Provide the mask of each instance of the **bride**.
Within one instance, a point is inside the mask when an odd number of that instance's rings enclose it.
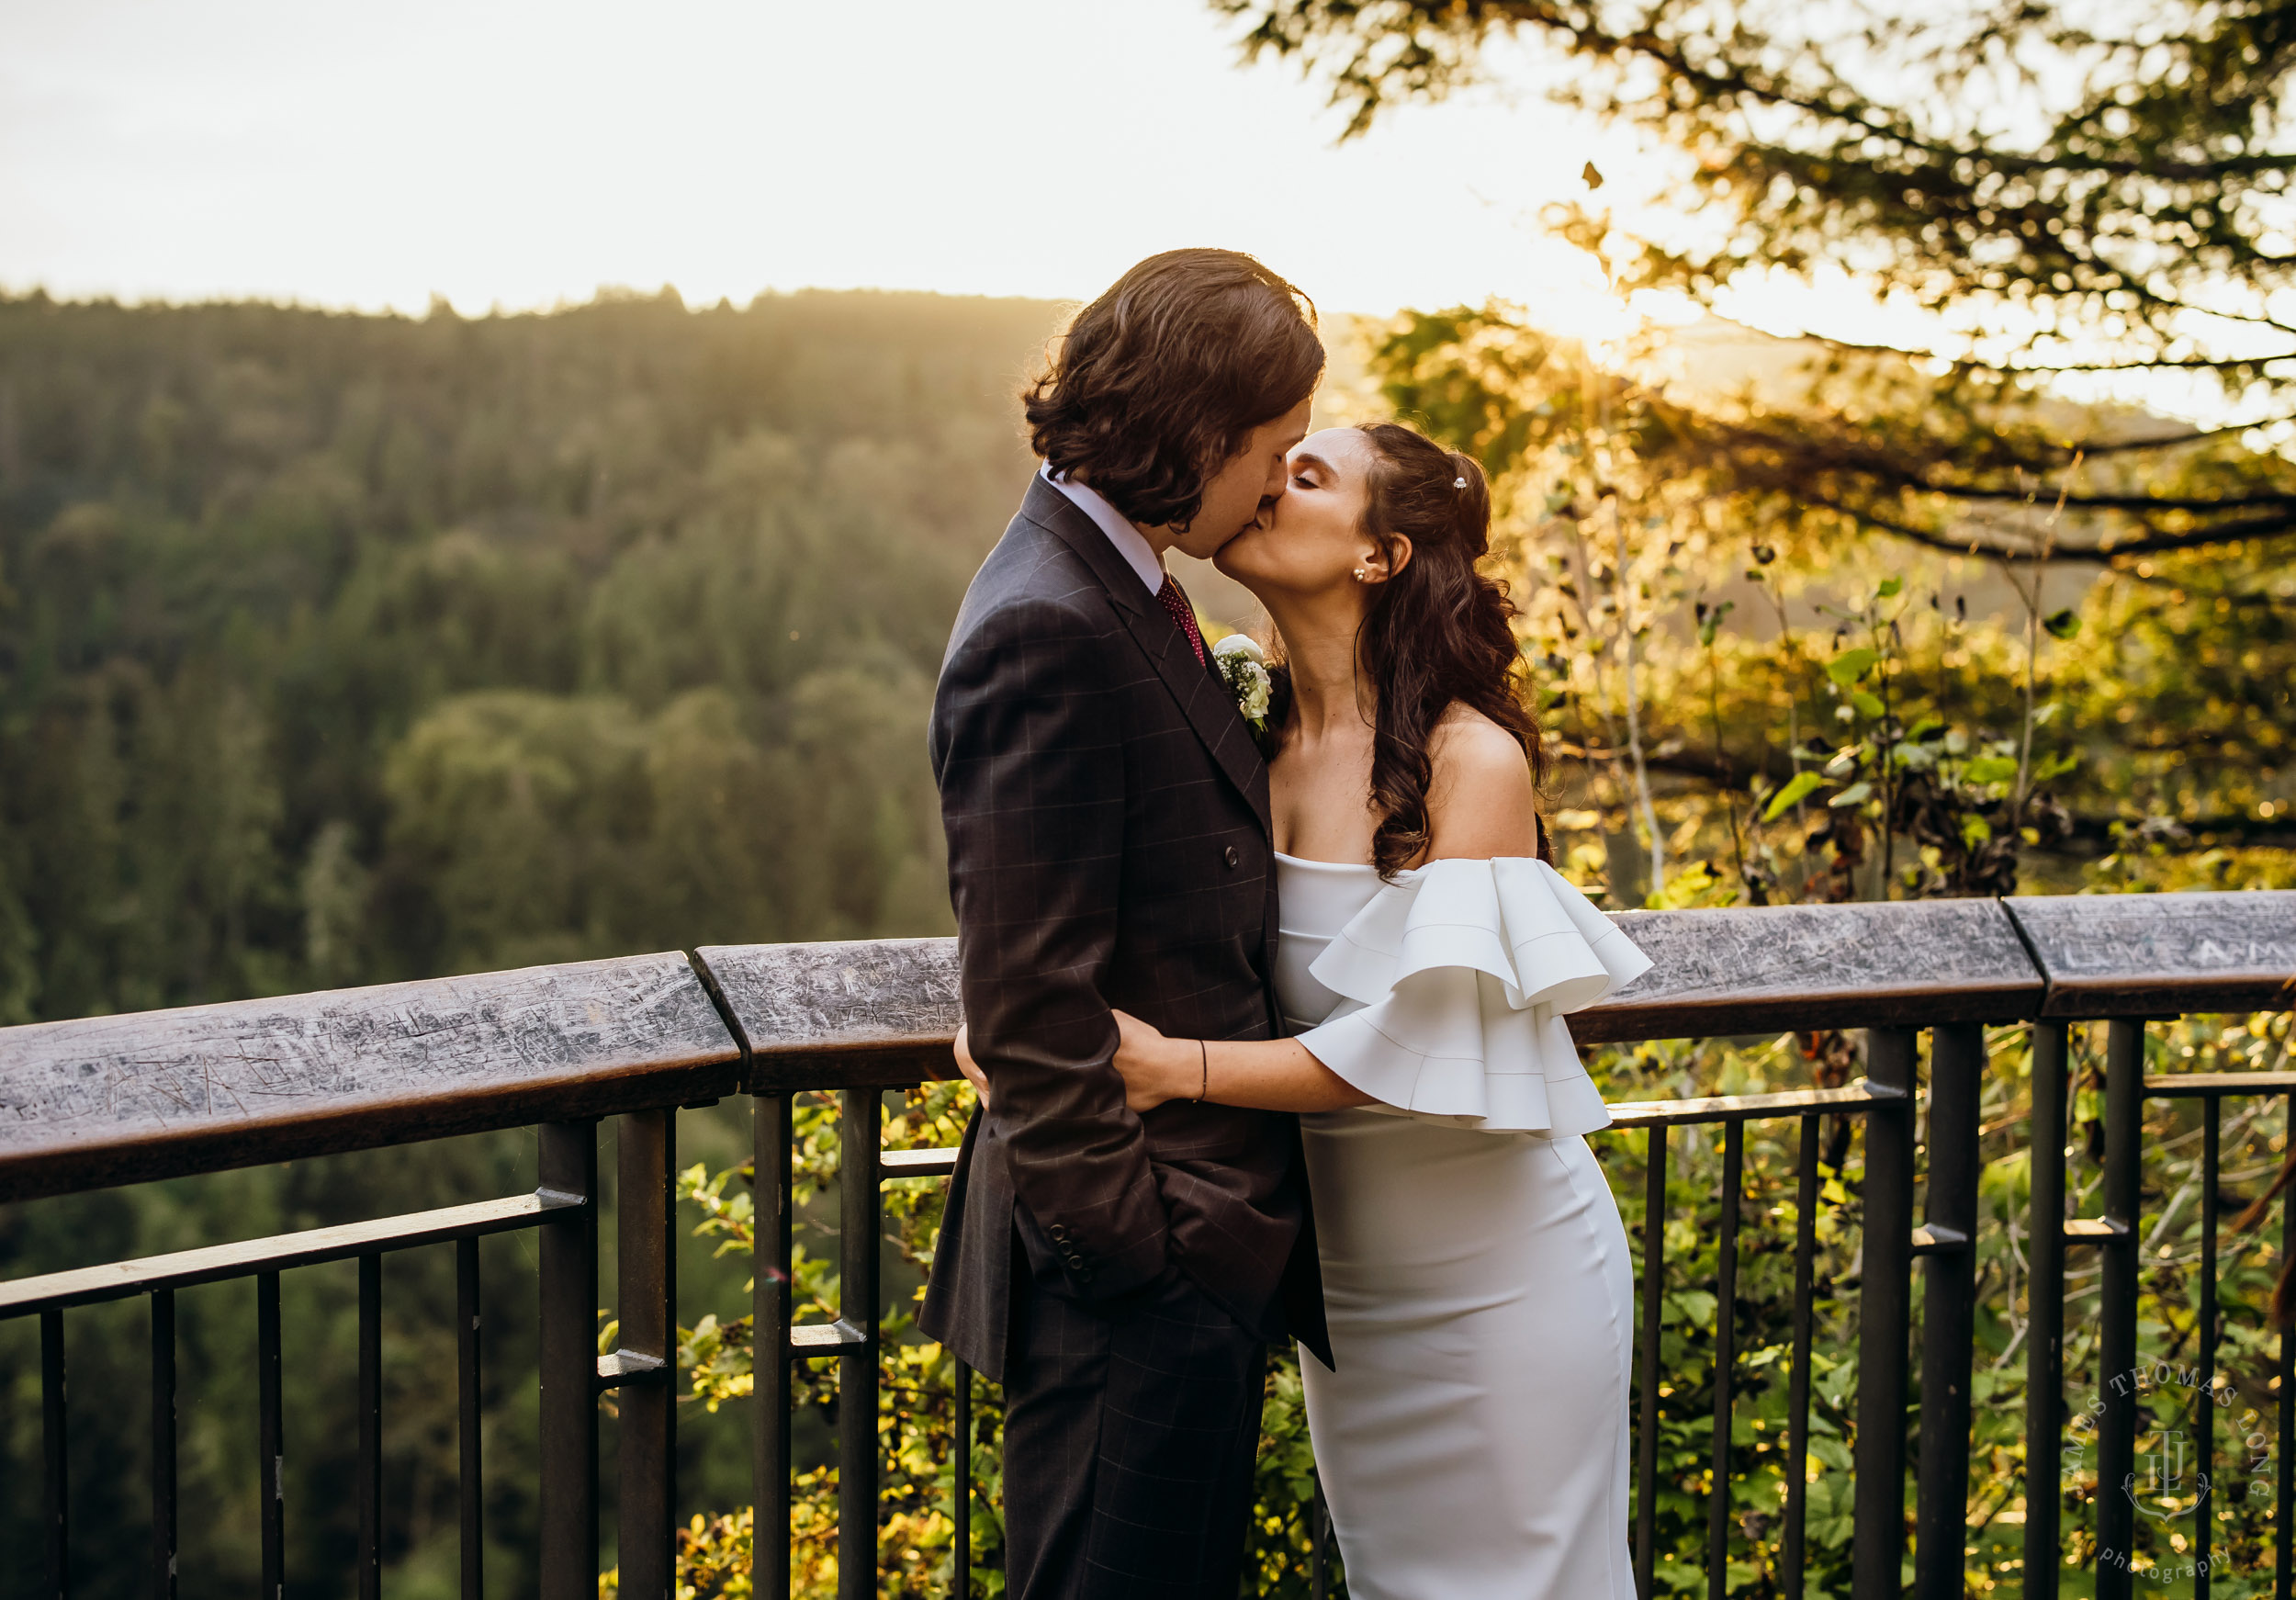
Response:
[[[1610,1120],[1561,1019],[1647,971],[1649,961],[1548,864],[1534,803],[1542,758],[1503,587],[1476,570],[1489,546],[1490,494],[1479,465],[1398,424],[1319,432],[1293,452],[1288,490],[1216,558],[1264,603],[1277,637],[1266,728],[1281,917],[1276,988],[1293,1037],[1260,1042],[1169,1038],[1121,1012],[1119,1067],[1136,1112],[1178,1099],[1301,1113],[1335,1368],[1301,1357],[1312,1441],[1352,1594],[1363,1600],[1631,1600],[1626,1429],[1633,1309],[1628,1244],[1609,1189],[1583,1137]]]

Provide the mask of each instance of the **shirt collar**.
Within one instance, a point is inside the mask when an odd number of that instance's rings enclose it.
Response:
[[[1054,474],[1048,461],[1042,465],[1039,475],[1092,519],[1152,595],[1160,594],[1167,577],[1159,557],[1145,537],[1105,498],[1086,485],[1072,481],[1065,474]]]

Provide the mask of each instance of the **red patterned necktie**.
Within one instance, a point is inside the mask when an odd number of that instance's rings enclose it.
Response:
[[[1191,605],[1176,580],[1168,573],[1158,593],[1158,599],[1189,643],[1200,666],[1204,665],[1207,659],[1206,648]]]

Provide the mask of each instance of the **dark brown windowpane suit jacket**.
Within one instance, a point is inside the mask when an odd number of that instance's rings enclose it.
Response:
[[[1016,1273],[1056,1271],[1066,1292],[1085,1303],[1115,1300],[1176,1268],[1243,1324],[1269,1338],[1298,1337],[1329,1359],[1295,1117],[1179,1101],[1138,1117],[1125,1107],[1111,1007],[1133,1013],[1176,1037],[1261,1040],[1279,1031],[1272,986],[1277,918],[1266,769],[1228,692],[1096,524],[1041,479],[971,585],[944,660],[930,727],[960,936],[962,996],[972,1047],[991,1082],[990,1106],[966,1131],[919,1325],[978,1370],[1001,1376]]]

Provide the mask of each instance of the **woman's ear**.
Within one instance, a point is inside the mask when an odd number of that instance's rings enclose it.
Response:
[[[1391,580],[1409,565],[1413,552],[1412,541],[1404,535],[1393,535],[1382,544],[1370,545],[1356,570],[1362,580],[1367,584],[1382,583]]]

